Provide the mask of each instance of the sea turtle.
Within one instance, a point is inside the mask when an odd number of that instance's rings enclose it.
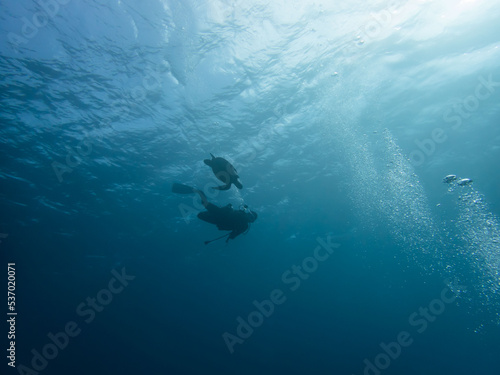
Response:
[[[242,184],[238,180],[239,177],[235,168],[225,159],[221,157],[216,157],[212,154],[210,154],[213,159],[205,159],[204,163],[212,168],[212,170],[216,177],[225,184],[221,186],[213,187],[213,189],[224,190],[228,190],[233,183],[238,189],[242,189]]]

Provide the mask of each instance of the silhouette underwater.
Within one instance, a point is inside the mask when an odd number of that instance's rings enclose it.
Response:
[[[238,180],[239,177],[236,170],[231,163],[230,163],[225,159],[221,157],[216,157],[212,154],[210,154],[213,159],[205,159],[204,163],[212,168],[212,170],[216,177],[226,185],[215,187],[212,189],[224,190],[228,190],[233,183],[239,190],[243,188],[242,184]]]
[[[205,244],[226,237],[226,244],[231,239],[236,238],[239,234],[244,234],[249,230],[250,224],[254,222],[257,218],[257,213],[248,209],[247,205],[243,205],[241,209],[235,210],[233,209],[231,204],[221,207],[218,206],[209,202],[205,194],[198,189],[178,183],[174,183],[172,189],[173,193],[186,194],[191,194],[195,193],[200,196],[202,203],[206,210],[198,213],[197,217],[206,222],[216,225],[219,230],[226,230],[231,232],[210,241],[205,241]]]

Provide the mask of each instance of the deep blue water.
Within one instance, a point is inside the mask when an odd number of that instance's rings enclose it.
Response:
[[[500,363],[500,175],[497,162],[500,158],[500,4],[492,0],[432,1],[144,1],[7,1],[2,2],[0,16],[1,215],[0,229],[3,288],[7,288],[7,263],[16,263],[15,370],[4,356],[2,373],[38,374],[406,374],[498,374]],[[202,243],[222,234],[215,227],[195,218],[202,208],[198,199],[170,192],[173,181],[202,188],[216,205],[247,205],[260,215],[247,234],[228,242]],[[203,161],[210,153],[229,159],[238,170],[244,188],[217,192],[210,188],[219,183]],[[474,180],[468,186],[441,182],[448,173]],[[9,349],[9,323],[4,324],[3,349]],[[51,338],[58,337],[58,349]]]

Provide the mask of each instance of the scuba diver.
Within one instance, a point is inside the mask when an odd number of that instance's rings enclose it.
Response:
[[[231,232],[210,241],[204,241],[205,245],[209,243],[225,237],[227,237],[226,244],[231,239],[235,238],[242,233],[245,234],[249,229],[249,224],[254,222],[257,218],[257,213],[248,209],[247,205],[243,205],[239,210],[234,210],[231,204],[221,207],[215,205],[209,202],[205,194],[198,189],[185,185],[177,183],[174,183],[172,189],[173,193],[186,194],[191,194],[196,193],[200,196],[202,203],[206,210],[198,213],[197,217],[206,222],[216,225],[219,230],[226,230]]]

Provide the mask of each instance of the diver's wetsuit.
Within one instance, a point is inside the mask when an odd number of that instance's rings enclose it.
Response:
[[[249,228],[249,224],[255,220],[257,215],[255,213],[251,213],[241,210],[234,210],[230,204],[224,207],[220,207],[210,203],[205,195],[202,191],[195,189],[194,191],[200,195],[203,206],[208,210],[198,213],[197,217],[202,220],[212,224],[215,224],[219,230],[230,230],[231,232],[226,240],[226,242],[230,239],[234,239],[239,235],[246,232]]]

